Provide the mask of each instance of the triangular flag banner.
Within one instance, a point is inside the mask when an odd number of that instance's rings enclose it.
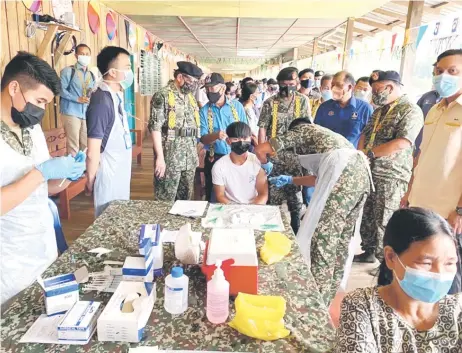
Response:
[[[428,25],[422,25],[424,26],[420,26],[418,34],[416,41],[416,49],[418,48],[421,41],[424,35],[428,28]]]
[[[339,53],[337,57],[338,63],[341,59],[341,54]]]
[[[351,59],[352,57],[353,59],[354,53],[354,49],[352,48],[351,47],[349,55]]]
[[[392,53],[395,45],[395,44],[397,36],[397,34],[393,34],[392,38],[391,51]]]
[[[384,50],[385,41],[383,37],[382,36],[380,43],[380,50]]]

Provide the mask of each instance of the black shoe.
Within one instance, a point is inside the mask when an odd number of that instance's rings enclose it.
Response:
[[[378,260],[377,259],[373,253],[365,252],[357,256],[356,254],[354,257],[354,262],[363,263],[374,263]]]

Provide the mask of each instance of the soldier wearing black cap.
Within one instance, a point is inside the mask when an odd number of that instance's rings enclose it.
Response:
[[[264,143],[267,139],[284,134],[293,120],[299,118],[304,117],[311,118],[311,111],[308,97],[296,91],[299,83],[297,68],[292,67],[287,67],[280,71],[277,77],[279,88],[279,93],[271,97],[264,102],[260,116],[259,123],[259,143]],[[291,224],[296,234],[299,227],[300,221],[300,213],[302,205],[302,199],[300,187],[293,185],[288,185],[278,189],[273,184],[270,188],[269,204],[279,205],[286,200],[291,214]],[[285,153],[279,154],[277,159],[272,160],[274,167],[272,175],[301,175],[301,171],[299,168],[294,154]]]
[[[374,105],[378,106],[362,133],[358,146],[368,157],[370,161],[375,190],[368,198],[366,202],[361,226],[362,246],[365,253],[355,257],[355,262],[375,262],[376,258],[383,259],[383,239],[385,227],[394,211],[400,208],[400,202],[406,191],[412,174],[413,162],[413,152],[415,141],[423,125],[423,115],[421,109],[405,95],[402,92],[400,75],[394,71],[377,71],[372,73],[369,82],[372,87],[372,100]]]
[[[200,121],[198,104],[194,96],[199,80],[203,73],[199,67],[189,62],[177,62],[178,67],[174,73],[174,80],[170,81],[166,87],[154,94],[151,103],[151,114],[148,126],[153,138],[155,161],[154,190],[156,199],[159,200],[172,202],[176,199],[183,200],[192,199],[193,193],[195,172],[198,165],[198,158],[196,146],[198,137],[200,137]]]
[[[201,140],[206,150],[206,154],[204,164],[204,170],[206,189],[206,201],[215,201],[213,194],[212,168],[217,160],[231,152],[229,145],[226,142],[226,129],[231,123],[240,121],[247,123],[247,119],[244,108],[240,102],[236,100],[230,100],[225,96],[226,87],[224,79],[219,73],[213,73],[205,78],[205,87],[209,102],[202,107],[200,111]]]

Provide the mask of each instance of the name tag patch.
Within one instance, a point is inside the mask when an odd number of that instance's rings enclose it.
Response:
[[[334,114],[334,111],[329,111],[328,114],[330,116],[334,116],[335,112]]]
[[[356,120],[358,117],[358,113],[357,112],[353,112],[352,116],[350,117],[354,120]]]

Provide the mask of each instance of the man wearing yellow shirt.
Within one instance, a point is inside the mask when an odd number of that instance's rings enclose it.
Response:
[[[431,209],[447,219],[458,235],[459,249],[462,244],[462,49],[444,51],[438,58],[433,81],[436,90],[443,99],[440,103],[435,105],[428,113],[423,130],[423,138],[419,154],[416,158],[413,178],[410,182],[408,191],[402,201],[402,206],[406,206],[408,199],[410,205]],[[460,275],[460,270],[453,287],[458,287],[458,291],[462,290]]]

